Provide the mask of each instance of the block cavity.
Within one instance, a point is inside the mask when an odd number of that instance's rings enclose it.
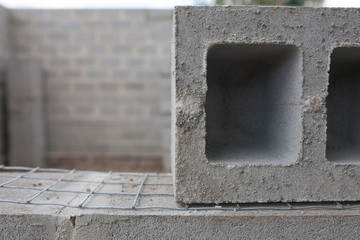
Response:
[[[206,115],[206,155],[209,161],[214,162],[234,164],[289,164],[294,162],[299,158],[301,135],[301,110],[300,106],[302,74],[302,57],[298,48],[290,45],[266,44],[220,44],[212,46],[208,51],[207,58],[207,84],[208,88],[205,107]]]
[[[329,75],[329,82],[327,102],[327,133],[326,156],[329,161],[332,161],[346,163],[360,163],[360,48],[356,47],[342,47],[340,48],[336,48],[331,55],[331,61]]]

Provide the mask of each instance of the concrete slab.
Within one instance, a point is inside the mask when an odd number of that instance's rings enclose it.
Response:
[[[360,127],[358,108],[360,101],[358,96],[359,86],[357,79],[360,60],[360,30],[352,24],[360,21],[359,9],[347,9],[313,8],[216,6],[218,7],[176,7],[174,19],[173,65],[173,166],[176,200],[183,203],[268,202],[351,201],[360,200],[360,169],[358,136]]]
[[[121,210],[115,208],[123,205],[128,205],[124,196],[120,198],[113,195],[103,196],[96,196],[88,202],[87,206],[106,205],[114,209],[91,209],[44,205],[34,205],[35,202],[62,203],[77,204],[83,199],[84,194],[74,194],[72,198],[65,198],[64,192],[51,192],[51,195],[42,195],[31,204],[20,204],[0,203],[0,236],[4,239],[145,239],[288,239],[360,239],[360,209],[344,210],[273,210],[237,211],[205,210],[201,211],[187,210],[182,211],[153,209]],[[93,190],[96,184],[79,181],[101,181],[107,173],[83,172],[76,172],[65,179],[74,180],[78,182],[64,182],[55,185],[50,189],[65,190]],[[16,186],[46,188],[54,182],[48,179],[58,179],[64,176],[64,172],[35,172],[22,179],[20,179],[4,186]],[[106,181],[118,184],[102,185],[96,192],[137,192],[131,187],[123,188],[120,182],[140,183],[143,178],[141,173],[137,176],[126,176],[114,173]],[[152,202],[159,206],[177,206],[174,197],[165,197],[159,200],[158,196],[143,196],[138,203],[138,207],[145,206]],[[27,199],[30,189],[11,189],[0,187],[0,199]],[[171,193],[173,188],[165,189],[166,185],[144,185],[143,193]],[[155,175],[149,175],[146,184],[157,183],[167,184],[171,183],[171,177],[159,177]],[[18,172],[2,172],[0,174],[0,185],[12,178],[8,175],[19,176]]]

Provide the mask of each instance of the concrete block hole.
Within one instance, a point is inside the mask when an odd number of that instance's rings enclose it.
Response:
[[[331,55],[331,59],[329,75],[329,82],[327,102],[327,134],[326,157],[330,161],[345,163],[360,163],[360,97],[360,48],[354,47],[343,47],[334,49]]]
[[[272,44],[216,44],[209,48],[207,55],[207,84],[208,88],[205,107],[206,115],[206,155],[209,161],[214,163],[259,165],[266,164],[288,164],[296,162],[300,157],[302,128],[301,123],[301,110],[300,106],[302,79],[302,60],[301,51],[296,46]]]

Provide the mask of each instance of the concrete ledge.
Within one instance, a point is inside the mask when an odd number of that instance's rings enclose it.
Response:
[[[227,211],[217,209],[197,211],[178,208],[172,193],[171,175],[131,173],[113,173],[76,171],[40,169],[23,168],[26,172],[15,172],[10,170],[22,168],[4,167],[0,174],[0,201],[9,200],[23,202],[29,204],[0,203],[0,239],[136,239],[360,239],[360,209],[344,210],[273,210],[233,211],[228,206]],[[134,205],[139,210],[128,210],[114,209],[118,207],[126,207],[132,209]],[[78,207],[89,193],[89,197],[82,208]],[[157,210],[155,206],[167,207],[167,210]],[[54,206],[49,204],[62,204],[74,207]],[[34,198],[32,197],[42,190],[41,194]],[[98,209],[101,205],[108,209]],[[103,182],[99,186],[96,182]],[[88,209],[93,206],[97,209]],[[150,207],[147,209],[139,208]]]
[[[58,207],[30,206],[7,204],[1,204],[0,217],[0,235],[5,239],[360,239],[360,233],[360,211],[341,210],[292,211],[259,211],[237,212],[210,211],[200,212],[156,211],[132,211],[100,210],[62,209]]]

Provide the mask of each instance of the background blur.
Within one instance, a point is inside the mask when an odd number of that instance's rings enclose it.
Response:
[[[289,1],[283,0],[158,0],[154,1],[142,0],[134,0],[130,1],[126,0],[51,0],[53,1],[45,0],[1,0],[0,4],[8,8],[103,8],[135,8],[158,9],[171,9],[177,5],[200,5],[227,4],[260,4],[264,5],[283,4],[287,1],[289,4],[296,3],[302,3],[306,5],[313,5],[313,1],[316,5],[320,2],[322,7],[360,7],[360,1],[358,0],[317,0],[312,1],[310,0],[293,0]]]
[[[360,7],[360,1],[306,0],[224,0],[130,1],[40,0],[36,1],[14,0],[4,0],[0,2],[4,7],[0,8],[0,87],[0,162],[6,165],[40,166],[99,170],[161,172],[170,170],[170,84],[171,78],[170,61],[170,50],[172,23],[172,8],[176,5],[199,5],[208,4],[247,5],[251,4],[272,5],[346,7]]]

